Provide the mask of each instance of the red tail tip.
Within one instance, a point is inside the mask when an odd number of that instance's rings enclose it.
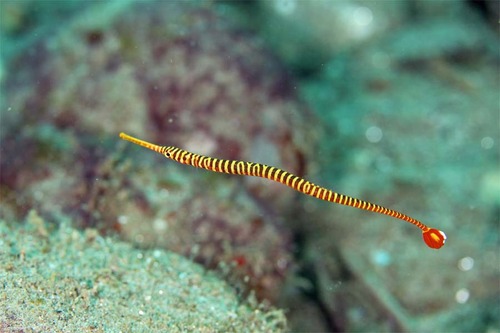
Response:
[[[444,244],[446,240],[446,236],[444,232],[440,230],[431,228],[423,233],[423,237],[424,241],[430,248],[437,249],[441,248]]]

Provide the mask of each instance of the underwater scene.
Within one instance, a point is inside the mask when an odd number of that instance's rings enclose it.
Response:
[[[0,332],[500,332],[500,50],[498,22],[500,7],[498,1],[250,0],[246,1],[122,0],[97,1],[0,0]]]

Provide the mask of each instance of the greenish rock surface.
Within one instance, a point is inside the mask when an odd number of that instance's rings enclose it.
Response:
[[[286,325],[284,314],[280,310],[265,309],[251,299],[243,300],[233,289],[214,274],[176,254],[161,250],[141,250],[121,241],[102,237],[91,229],[83,232],[69,227],[69,223],[55,227],[47,224],[32,210],[24,224],[12,224],[0,219],[0,332],[283,332]]]

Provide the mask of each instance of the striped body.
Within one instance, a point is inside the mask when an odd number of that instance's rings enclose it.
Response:
[[[403,220],[415,225],[422,230],[424,239],[427,245],[432,248],[439,248],[443,245],[446,238],[445,234],[440,230],[430,228],[421,222],[411,217],[400,212],[332,191],[314,184],[298,176],[278,168],[258,163],[233,160],[227,160],[210,157],[197,154],[172,146],[160,146],[120,133],[121,138],[150,149],[159,153],[170,159],[180,163],[215,172],[238,175],[253,176],[265,178],[274,181],[279,182],[300,192],[314,197],[323,200],[353,207],[386,215]]]

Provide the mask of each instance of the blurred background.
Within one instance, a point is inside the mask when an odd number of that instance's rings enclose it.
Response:
[[[500,10],[498,1],[384,1],[282,0],[236,1],[35,1],[4,0],[0,2],[0,218],[10,223],[21,223],[32,209],[52,225],[69,218],[74,226],[116,236],[140,248],[163,248],[183,255],[226,278],[242,299],[253,293],[261,303],[285,310],[289,332],[500,332],[500,272],[499,247],[500,183],[499,152],[500,122],[498,17]],[[385,216],[317,200],[268,180],[219,174],[180,165],[147,150],[118,139],[120,131],[160,145],[171,145],[208,156],[257,162],[280,167],[329,189],[401,211],[448,234],[446,245],[437,251],[427,248],[418,229],[407,223]]]

